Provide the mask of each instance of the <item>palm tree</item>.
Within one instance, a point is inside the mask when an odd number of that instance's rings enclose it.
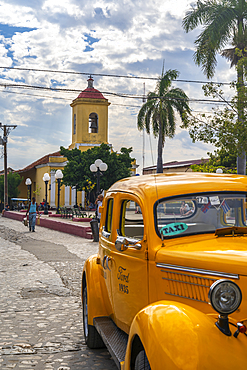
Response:
[[[175,116],[175,111],[178,112],[183,123],[186,124],[186,118],[188,113],[190,113],[190,109],[188,103],[188,97],[182,89],[178,88],[171,88],[172,81],[176,79],[179,74],[177,70],[169,70],[164,73],[164,67],[157,83],[155,92],[148,93],[147,100],[140,110],[138,116],[137,125],[139,130],[143,130],[145,128],[148,134],[150,134],[150,126],[152,126],[154,137],[158,137],[158,150],[157,169],[157,173],[163,173],[163,168],[162,153],[166,137],[173,138],[175,134],[176,123]]]
[[[196,49],[194,56],[194,60],[197,65],[202,67],[203,72],[206,74],[207,78],[212,78],[214,74],[217,63],[216,54],[219,53],[231,61],[231,66],[238,65],[237,72],[238,117],[238,121],[244,128],[243,99],[243,77],[244,73],[243,66],[238,64],[241,57],[246,56],[245,47],[247,44],[247,30],[246,26],[247,18],[247,2],[244,0],[198,0],[196,6],[187,12],[183,20],[183,27],[187,33],[200,25],[203,25],[203,30],[195,41]],[[240,149],[241,153],[238,157],[237,164],[237,172],[245,175],[246,167],[246,154],[244,150]],[[231,41],[234,47],[233,49],[223,49]],[[242,50],[242,56],[236,54],[237,49]]]

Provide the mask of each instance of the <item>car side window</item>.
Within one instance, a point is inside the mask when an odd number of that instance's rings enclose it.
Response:
[[[105,231],[109,233],[111,233],[112,227],[113,210],[113,199],[111,199],[113,198],[109,199],[107,203],[107,207],[105,223]]]
[[[121,237],[122,236],[123,236],[140,240],[143,238],[144,230],[143,216],[142,213],[141,208],[138,203],[127,199],[122,202],[121,208],[120,225],[119,229]]]

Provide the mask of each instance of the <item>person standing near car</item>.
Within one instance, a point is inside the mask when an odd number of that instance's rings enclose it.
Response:
[[[38,206],[35,200],[35,196],[34,198],[33,196],[32,201],[29,205],[28,209],[26,213],[26,217],[29,212],[29,230],[33,232],[35,231],[36,215],[38,213],[40,217],[39,209],[38,211]]]
[[[103,196],[101,193],[97,198],[95,202],[96,206],[96,217],[98,220],[99,223],[101,218],[101,213],[99,211],[99,207],[103,206],[102,205],[103,200]]]

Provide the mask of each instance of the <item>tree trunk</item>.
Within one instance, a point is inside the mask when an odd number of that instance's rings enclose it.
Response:
[[[237,85],[238,107],[238,121],[240,125],[240,127],[244,128],[245,124],[244,109],[244,101],[243,103],[244,96],[244,92],[245,86],[244,88],[243,71],[243,66],[239,64],[237,66]],[[240,174],[245,175],[246,173],[246,152],[243,150],[241,150],[241,154],[238,155],[237,160],[237,173]],[[239,35],[243,33],[243,22],[239,20],[238,27],[238,31]]]
[[[160,121],[159,125],[159,129],[158,146],[158,150],[157,167],[157,173],[163,173],[163,166],[162,153],[163,149],[162,132],[162,124]]]
[[[246,173],[246,154],[244,150],[242,153],[242,155],[238,155],[237,160],[237,173],[240,174],[245,175]]]

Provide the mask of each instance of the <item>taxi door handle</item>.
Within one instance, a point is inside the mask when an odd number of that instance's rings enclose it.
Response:
[[[106,269],[104,270],[108,269],[110,271],[109,265],[108,261],[112,259],[110,256],[106,256],[106,254],[103,258],[102,265],[103,269]]]
[[[102,261],[102,265],[103,269],[106,269],[105,265],[107,257],[105,254]]]
[[[106,270],[107,268],[110,272],[109,264],[108,263],[111,259],[111,257],[107,256],[106,261]]]

